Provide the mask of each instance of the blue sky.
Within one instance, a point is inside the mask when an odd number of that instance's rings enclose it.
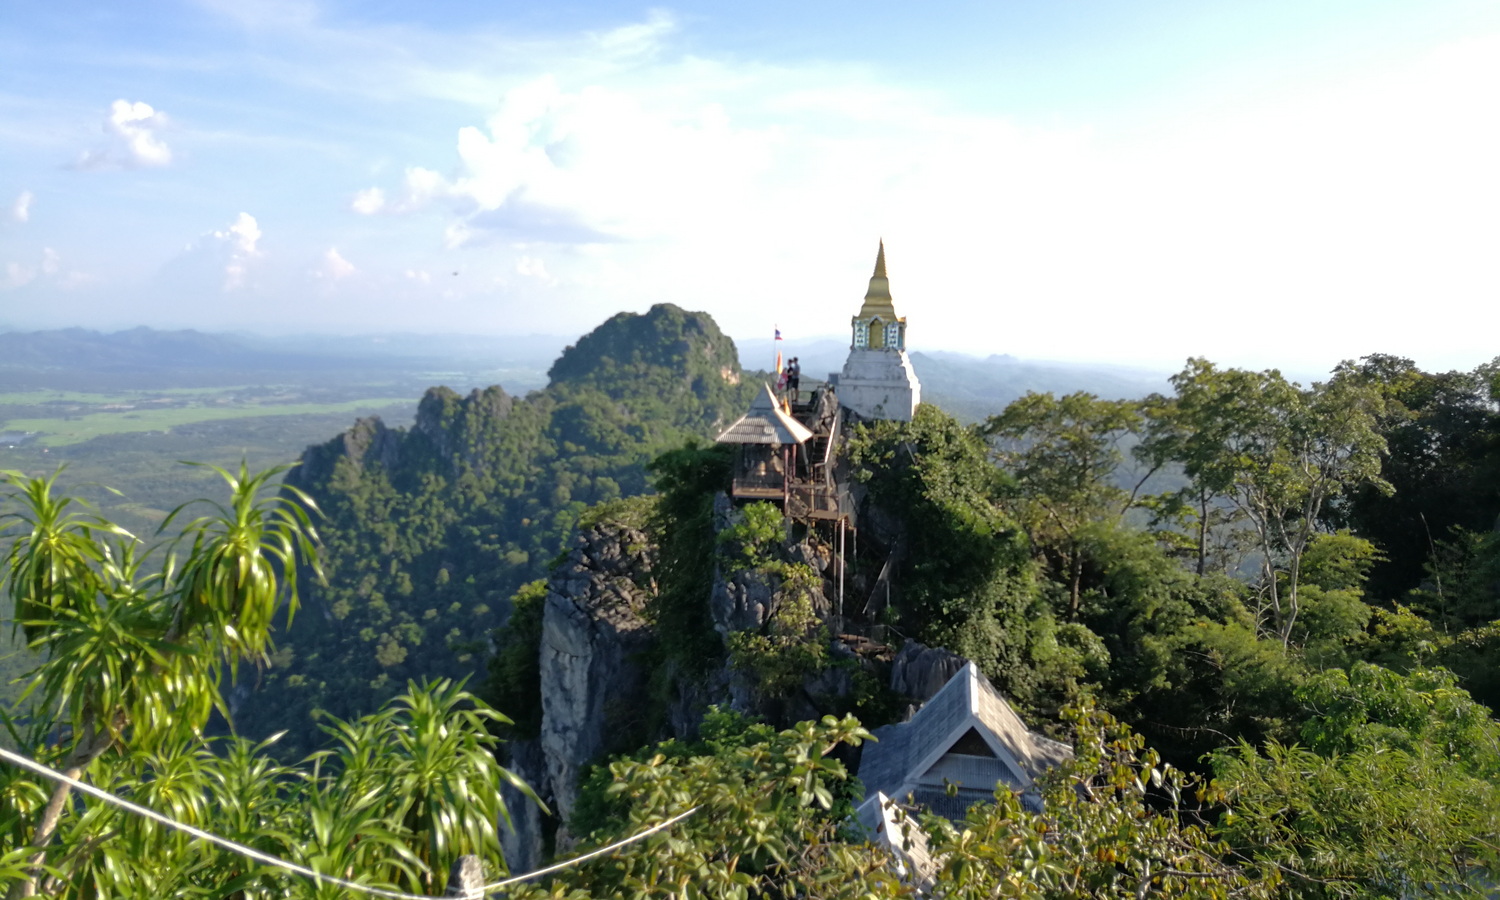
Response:
[[[666,300],[709,312],[733,335],[841,335],[862,296],[878,238],[886,238],[893,291],[914,348],[1177,367],[1190,354],[1229,364],[1317,369],[1373,351],[1411,356],[1427,368],[1470,367],[1500,352],[1500,4],[1465,0],[1196,3],[1181,2],[793,3],[323,3],[289,0],[114,4],[11,0],[0,32],[0,327],[159,327],[353,333],[388,331],[579,334],[614,312]]]

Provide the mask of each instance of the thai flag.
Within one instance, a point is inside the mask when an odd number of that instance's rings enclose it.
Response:
[[[779,341],[783,340],[782,335],[779,328],[775,328],[775,336],[774,340]]]

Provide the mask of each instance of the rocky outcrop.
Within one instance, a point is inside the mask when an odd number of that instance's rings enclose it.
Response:
[[[348,459],[357,469],[382,468],[388,471],[398,468],[401,458],[401,445],[405,435],[403,430],[388,428],[377,415],[359,419],[345,432],[325,443],[308,447],[301,456],[300,464],[288,472],[284,483],[310,493],[332,478],[335,467],[341,459]]]
[[[544,815],[540,806],[513,785],[504,784],[500,791],[510,817],[510,824],[500,823],[500,842],[507,865],[512,872],[533,871],[544,863]],[[525,784],[531,786],[538,798],[550,809],[553,805],[548,783],[546,763],[539,740],[519,740],[506,744],[507,758],[506,767]]]
[[[460,458],[472,465],[482,454],[484,439],[511,413],[516,401],[497,385],[482,389],[475,388],[465,398],[445,387],[430,388],[420,401],[411,433],[426,439],[438,459],[451,464]]]
[[[941,647],[929,647],[915,641],[907,641],[897,654],[892,666],[890,687],[894,692],[910,700],[919,707],[938,692],[950,679],[968,663],[967,659]]]
[[[540,650],[542,713],[540,744],[554,813],[565,823],[571,814],[582,768],[606,754],[632,749],[642,736],[642,723],[634,719],[641,711],[647,676],[638,659],[654,642],[654,635],[642,616],[650,587],[651,561],[645,534],[620,525],[601,525],[580,533],[566,560],[554,570],[548,585]],[[560,831],[559,846],[566,846],[566,834]]]

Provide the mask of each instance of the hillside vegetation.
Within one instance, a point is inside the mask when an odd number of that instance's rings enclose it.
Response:
[[[257,691],[236,696],[236,724],[245,734],[264,735],[288,729],[287,745],[307,748],[314,739],[313,710],[348,716],[374,711],[412,677],[468,677],[484,671],[488,633],[503,621],[516,588],[543,575],[588,506],[648,492],[646,465],[653,457],[691,437],[703,439],[742,413],[757,386],[743,379],[734,345],[707,316],[663,304],[642,315],[619,314],[566,350],[552,367],[548,388],[518,399],[495,386],[463,397],[441,387],[426,392],[411,428],[389,428],[378,419],[363,419],[339,438],[309,449],[287,482],[307,492],[322,511],[323,561],[329,584],[311,590],[306,611],[283,637]]]
[[[510,891],[519,897],[914,897],[924,890],[847,822],[858,746],[901,709],[876,674],[906,638],[948,647],[974,660],[1035,727],[1073,745],[1074,758],[1042,778],[1040,810],[1004,788],[960,823],[913,815],[939,866],[929,895],[948,897],[1487,897],[1500,874],[1500,555],[1500,366],[1434,375],[1392,356],[1346,363],[1321,385],[1191,359],[1166,392],[1135,401],[1031,393],[972,427],[927,404],[910,423],[866,422],[847,438],[839,469],[860,498],[860,542],[849,550],[845,615],[833,617],[827,537],[763,504],[724,509],[727,452],[701,440],[744,409],[757,385],[741,374],[733,347],[706,316],[662,306],[612,319],[562,354],[546,389],[521,399],[499,390],[427,392],[409,429],[370,419],[310,450],[278,495],[272,474],[226,473],[232,497],[220,511],[181,521],[176,565],[152,568],[140,542],[62,500],[47,482],[8,473],[5,585],[22,636],[45,663],[32,679],[39,702],[12,735],[27,752],[116,792],[333,876],[432,896],[459,855],[476,854],[490,878],[504,872],[493,799],[512,776],[496,762],[495,726],[520,747],[537,724],[540,621],[558,582],[540,583],[577,529],[630,542],[633,614],[647,630],[644,685],[609,757],[596,758],[558,835],[587,850],[685,814],[670,830]],[[6,766],[0,769],[0,881],[65,896],[340,897],[344,890],[242,860]],[[755,623],[725,628],[709,608],[728,581],[765,601]],[[1174,469],[1170,491],[1120,474],[1128,459],[1143,474]],[[205,738],[216,709],[252,738]],[[738,711],[709,708],[684,730],[673,720],[722,694]],[[454,682],[490,664],[491,678],[467,693]]]

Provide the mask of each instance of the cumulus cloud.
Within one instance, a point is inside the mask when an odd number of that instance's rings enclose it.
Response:
[[[257,246],[262,234],[256,218],[242,211],[233,223],[223,229],[212,232],[209,237],[218,244],[216,252],[226,257],[223,270],[224,276],[222,288],[226,293],[244,288],[250,260],[260,255]]]
[[[22,287],[32,283],[52,285],[56,287],[73,288],[92,279],[79,272],[65,270],[59,253],[52,247],[42,247],[40,258],[33,262],[10,261],[5,264],[0,282],[0,289],[8,290]]]
[[[339,281],[356,273],[357,269],[340,254],[336,248],[330,247],[324,255],[322,266],[316,274],[320,277],[335,281]]]
[[[277,268],[262,247],[263,231],[256,217],[247,212],[240,212],[221,227],[204,232],[187,244],[179,254],[164,264],[155,274],[151,290],[155,302],[166,308],[176,308],[186,315],[212,316],[202,299],[215,293],[266,296],[268,290],[305,277],[304,272]]]
[[[23,224],[29,222],[31,209],[34,199],[34,194],[29,190],[22,190],[13,203],[11,210],[11,217],[13,221]]]
[[[357,191],[351,203],[351,207],[354,211],[364,215],[373,215],[382,211],[385,206],[385,195],[383,190],[377,186]]]
[[[167,166],[172,162],[173,152],[159,134],[169,126],[168,116],[142,101],[119,99],[111,105],[110,112],[103,124],[103,130],[114,138],[109,147],[84,151],[75,163],[75,168],[90,170],[110,168],[138,168]]]
[[[682,98],[592,86],[567,92],[553,76],[542,76],[511,89],[485,125],[461,127],[455,140],[458,165],[452,178],[421,165],[407,168],[399,188],[389,195],[376,186],[356,194],[354,205],[358,211],[404,213],[442,204],[456,216],[444,239],[450,247],[488,237],[565,244],[582,244],[660,237],[693,227],[707,209],[716,209],[716,217],[758,190],[750,184],[766,171],[772,146],[779,140],[774,130],[735,127],[722,107],[710,101],[682,103]],[[649,28],[634,40],[644,40],[657,32]]]
[[[517,260],[516,269],[517,273],[523,276],[538,279],[545,282],[551,280],[544,260],[527,255],[522,255]]]

